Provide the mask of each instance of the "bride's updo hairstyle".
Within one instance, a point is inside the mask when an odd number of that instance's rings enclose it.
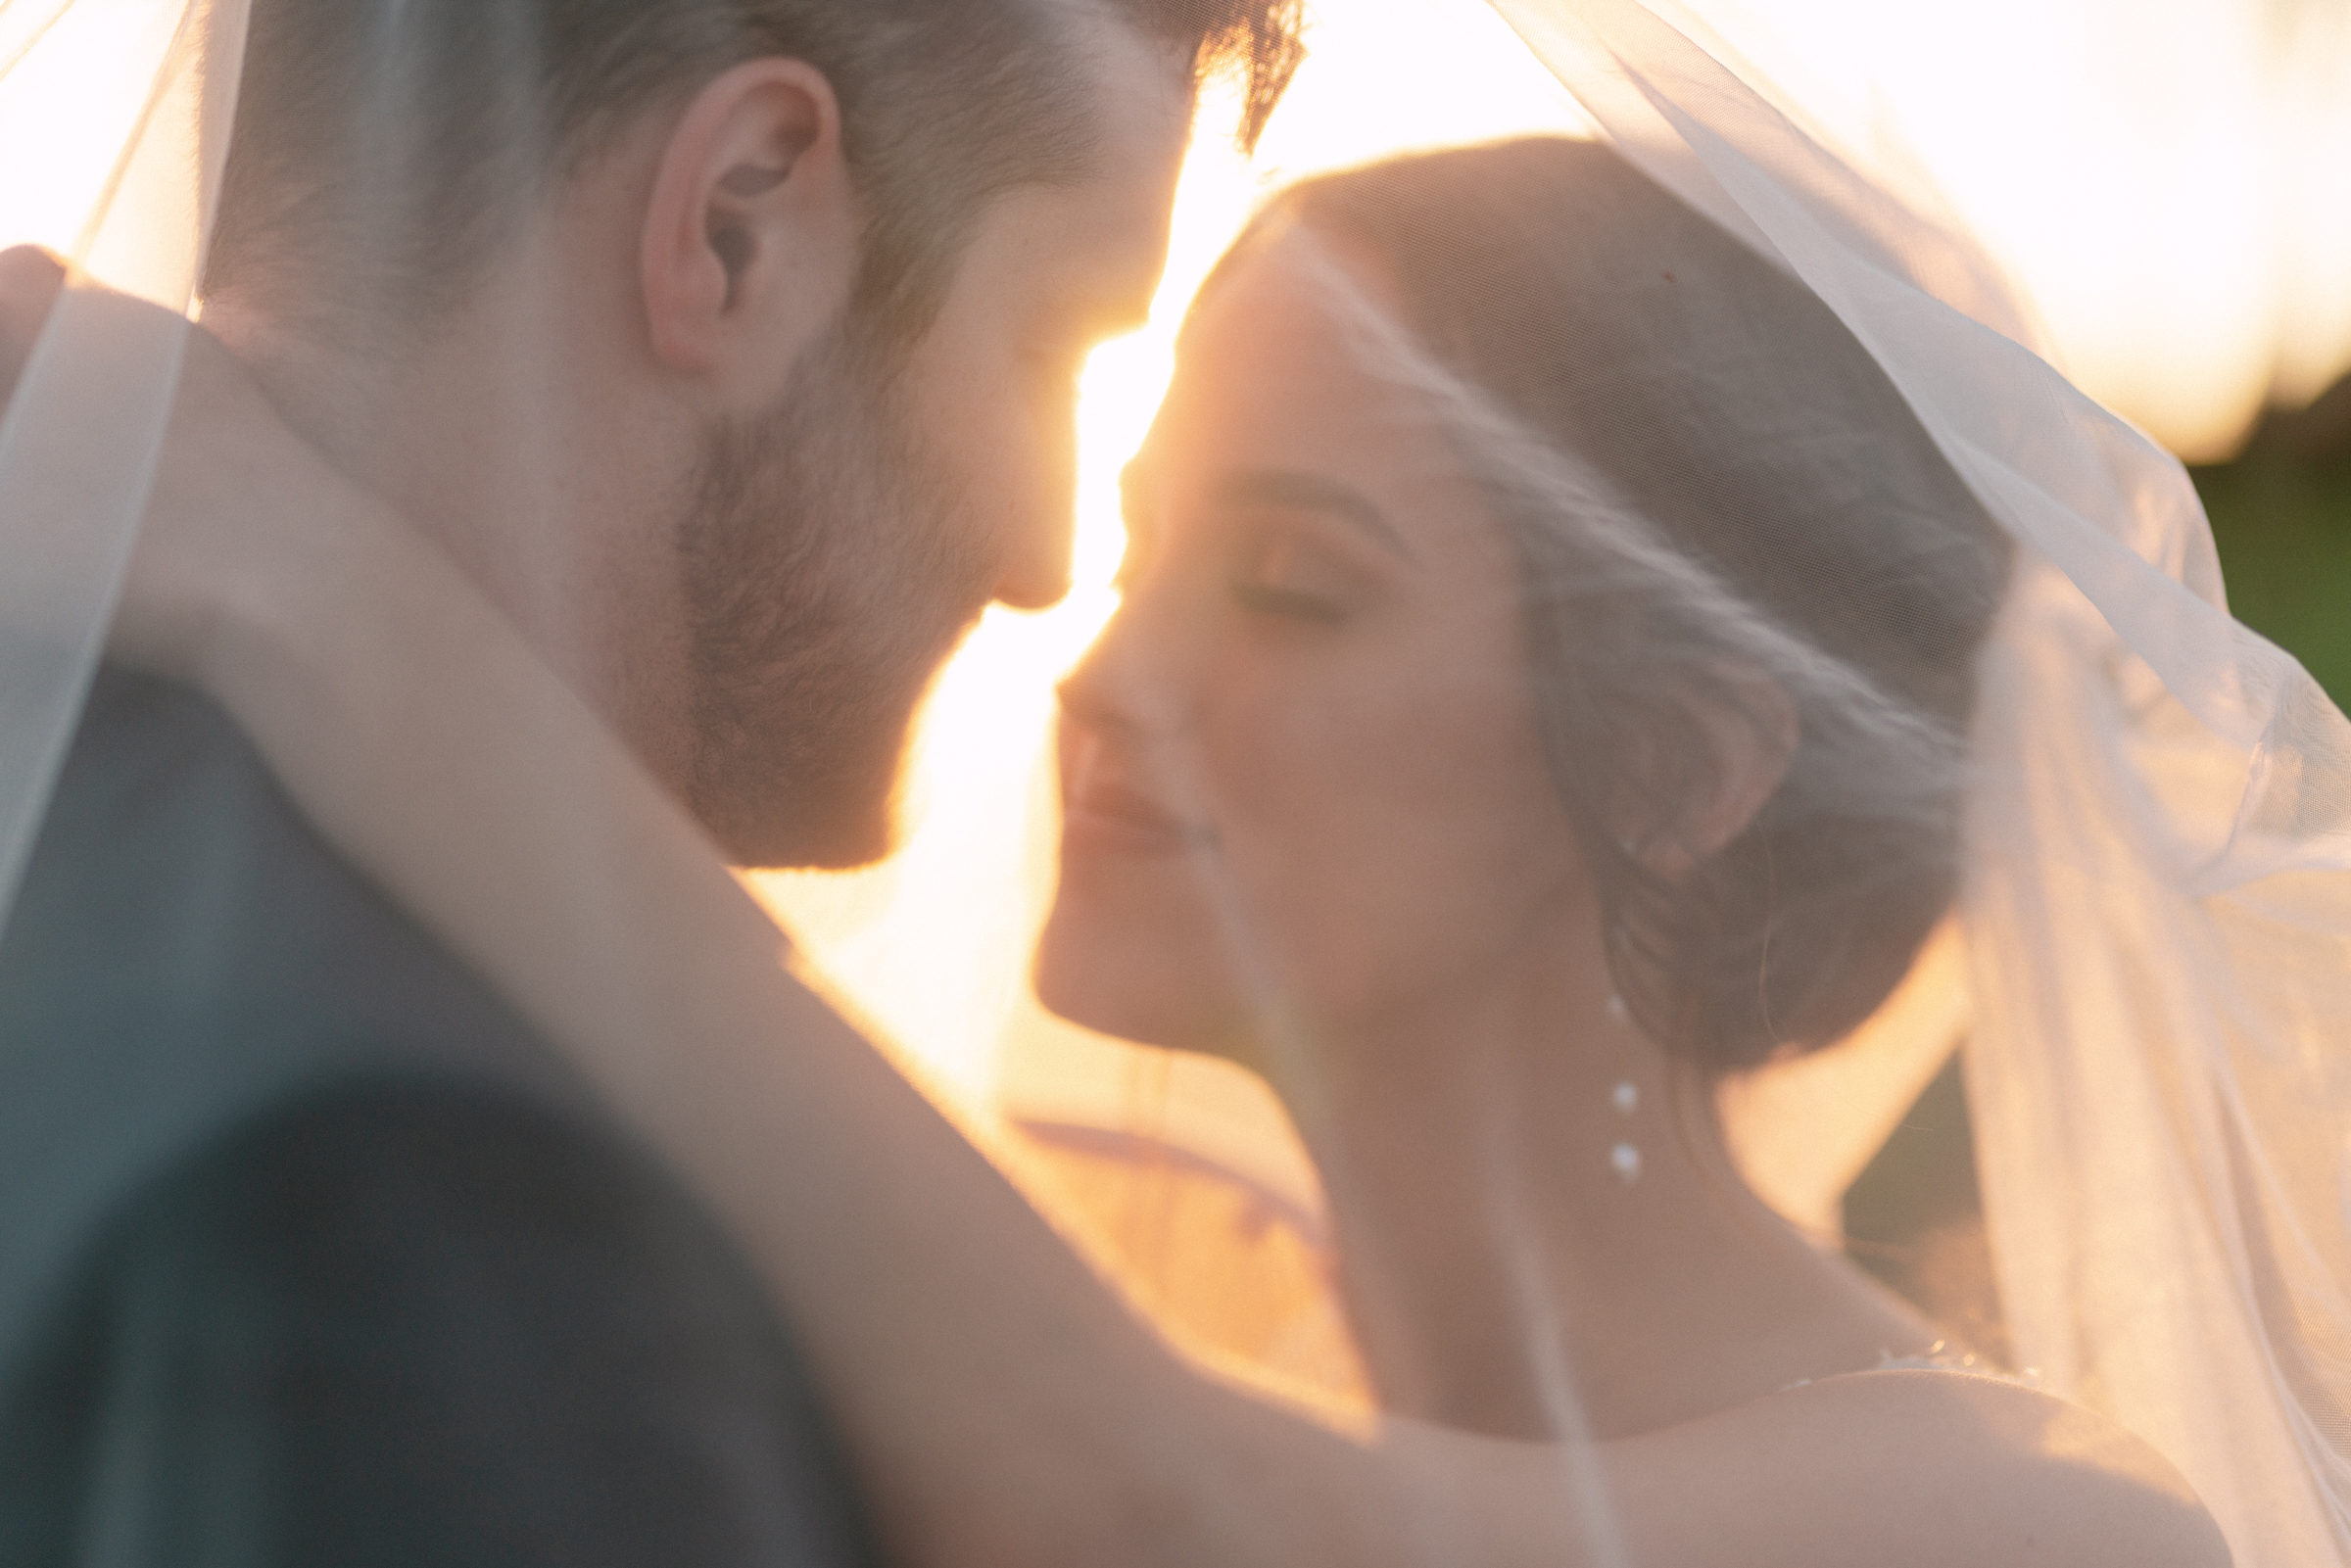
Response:
[[[1599,882],[1616,980],[1645,1029],[1683,1061],[1717,1073],[1838,1040],[1868,1017],[1896,985],[1955,894],[1974,656],[2000,602],[2009,553],[2005,537],[1953,473],[1875,360],[1810,291],[1595,143],[1537,138],[1409,158],[1310,181],[1286,193],[1258,224],[1294,223],[1347,255],[1377,261],[1405,313],[1401,334],[1362,309],[1367,362],[1431,393],[1458,451],[1514,540],[1524,566],[1526,634],[1546,754]],[[1778,789],[1738,835],[1679,876],[1653,872],[1642,854],[1716,784],[1726,721],[1788,761]]]

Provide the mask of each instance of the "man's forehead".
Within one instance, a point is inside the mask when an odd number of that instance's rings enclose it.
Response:
[[[1126,23],[1099,22],[1080,25],[1070,56],[1073,68],[1086,72],[1090,117],[1097,139],[1090,183],[1128,191],[1149,211],[1164,214],[1188,142],[1196,102],[1196,82],[1188,60]]]
[[[1186,63],[1134,28],[1097,14],[1075,24],[1082,33],[1070,53],[1072,69],[1084,72],[1094,142],[1084,172],[1076,180],[1015,192],[1004,201],[1001,222],[1036,225],[1040,262],[1058,273],[1063,287],[1082,289],[1096,308],[1124,318],[1117,325],[1137,326],[1146,315],[1165,261],[1176,186],[1189,138],[1195,96]]]

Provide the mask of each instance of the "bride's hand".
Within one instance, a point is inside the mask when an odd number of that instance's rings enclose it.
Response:
[[[43,249],[27,245],[0,251],[0,407],[4,407],[11,398],[40,329],[65,281],[65,266]]]
[[[109,657],[152,672],[204,684],[211,663],[243,639],[271,636],[276,617],[298,601],[312,607],[351,596],[371,575],[369,564],[396,544],[397,522],[289,429],[245,367],[210,333],[191,325],[171,417],[158,461],[147,513],[109,640]],[[0,251],[0,400],[12,395],[41,328],[68,285],[96,287],[36,247]]]

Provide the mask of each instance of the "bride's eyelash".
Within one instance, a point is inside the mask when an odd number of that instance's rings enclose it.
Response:
[[[1330,626],[1341,624],[1347,618],[1344,609],[1333,601],[1317,595],[1279,589],[1237,576],[1229,581],[1228,588],[1236,603],[1252,613],[1274,615]]]
[[[1347,620],[1350,607],[1346,574],[1337,570],[1285,520],[1277,516],[1244,532],[1226,585],[1233,601],[1246,612],[1323,626],[1336,626]]]

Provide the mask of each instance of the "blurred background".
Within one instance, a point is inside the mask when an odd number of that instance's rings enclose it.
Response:
[[[2187,462],[2211,516],[2235,614],[2298,655],[2340,703],[2351,696],[2351,5],[2342,0],[1696,0],[1691,8],[1777,81],[1860,162],[1916,168],[2000,261],[2039,311],[2063,370]]]
[[[2190,468],[2212,522],[2235,615],[2295,653],[2341,705],[2351,704],[2351,380],[2338,380],[2325,395],[2303,407],[2284,406],[2267,413],[2231,457]]]

